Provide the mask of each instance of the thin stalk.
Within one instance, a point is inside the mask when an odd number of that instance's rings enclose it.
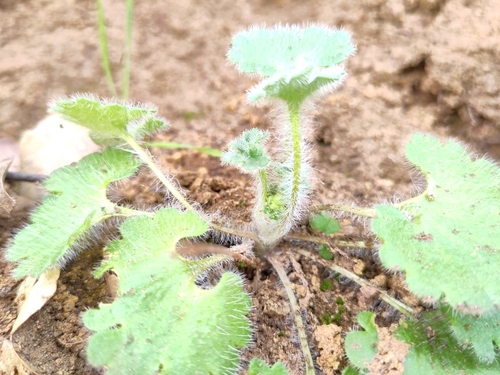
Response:
[[[166,177],[162,171],[158,167],[152,159],[131,136],[127,136],[123,138],[133,149],[139,157],[153,172],[164,185],[167,189],[186,209],[195,211],[194,208]]]
[[[368,217],[372,217],[372,218],[376,217],[376,211],[373,209],[362,207],[353,206],[338,204],[331,204],[327,205],[323,205],[315,206],[311,208],[311,212],[316,212],[328,210],[337,211],[341,211],[350,213],[361,216]]]
[[[296,208],[298,203],[300,186],[301,175],[302,157],[301,152],[302,154],[300,139],[300,104],[289,104],[288,106],[290,113],[291,130],[293,153],[293,165],[292,190],[290,203],[291,207],[288,214],[289,216],[288,220],[291,221],[294,217]]]
[[[186,209],[196,211],[194,208],[174,186],[170,182],[145,150],[130,136],[126,136],[124,139],[133,149],[139,157],[152,171],[164,185],[167,189]],[[229,234],[242,237],[248,238],[254,241],[258,249],[263,249],[262,241],[256,235],[250,232],[229,228],[213,223],[207,218],[205,218],[212,229]]]
[[[129,96],[130,74],[131,48],[132,35],[133,23],[133,18],[134,0],[127,0],[126,19],[126,34],[125,41],[124,56],[122,76],[122,100],[127,101]]]
[[[366,286],[377,290],[381,299],[388,304],[398,311],[412,319],[416,319],[416,314],[413,309],[402,302],[396,299],[370,282],[361,278],[355,274],[341,267],[334,264],[331,264],[316,256],[303,249],[298,248],[293,250],[294,251],[312,260],[320,263],[324,266],[331,269],[336,272],[348,278],[356,283],[361,286]]]
[[[259,239],[257,235],[251,232],[226,227],[213,223],[209,221],[209,224],[211,228],[217,231],[225,233],[232,235],[249,239],[253,241],[258,251],[260,251],[265,248],[264,247],[261,240]]]
[[[420,201],[423,197],[424,198],[428,200],[432,200],[434,199],[433,194],[435,183],[433,179],[431,178],[430,174],[422,172],[427,181],[427,186],[425,190],[420,194],[414,197],[410,198],[395,205],[395,207],[400,208],[402,208],[411,203]]]
[[[348,248],[357,248],[376,249],[379,247],[372,242],[368,241],[356,240],[352,241],[340,240],[336,237],[330,238],[325,238],[316,236],[304,235],[297,233],[291,233],[286,236],[286,238],[292,240],[296,240],[315,243]]]
[[[118,97],[116,87],[113,80],[111,68],[109,60],[108,45],[106,28],[104,10],[102,0],[97,0],[98,16],[98,24],[100,43],[101,60],[107,83],[111,93],[113,97]]]
[[[129,217],[142,215],[152,217],[154,216],[154,213],[146,211],[133,209],[126,207],[120,206],[116,206],[116,213],[111,216],[125,216]]]
[[[293,313],[300,343],[304,359],[305,365],[306,375],[315,375],[314,365],[311,354],[304,325],[299,307],[297,302],[289,280],[283,267],[277,258],[271,253],[267,258],[276,271],[282,283],[289,300],[291,309]]]

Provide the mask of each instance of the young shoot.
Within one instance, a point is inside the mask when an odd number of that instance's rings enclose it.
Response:
[[[255,176],[258,198],[253,213],[253,220],[258,234],[265,247],[269,249],[276,245],[302,216],[307,204],[310,187],[311,169],[308,158],[307,136],[309,132],[308,109],[313,99],[331,92],[339,86],[345,78],[346,73],[342,63],[356,51],[348,32],[317,25],[311,25],[306,27],[290,26],[277,26],[269,29],[253,28],[235,35],[227,57],[242,72],[263,76],[262,81],[248,92],[248,101],[253,102],[269,101],[279,106],[283,113],[276,125],[273,146],[275,151],[271,160],[264,151],[267,134],[256,130],[243,134],[239,140],[230,143],[228,151],[223,158],[225,162],[234,164]],[[241,162],[241,147],[246,141],[245,157],[255,163]],[[261,154],[266,159],[266,163],[256,165],[254,158]],[[258,149],[255,155],[250,154]]]

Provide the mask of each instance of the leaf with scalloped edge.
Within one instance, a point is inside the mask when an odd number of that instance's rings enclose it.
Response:
[[[239,70],[246,73],[257,73],[267,78],[248,92],[248,99],[252,101],[270,97],[282,99],[290,103],[301,103],[310,95],[316,92],[324,94],[333,90],[342,82],[346,74],[341,64],[356,51],[351,41],[350,34],[344,30],[338,30],[321,25],[311,24],[305,27],[293,25],[283,26],[279,25],[272,28],[265,28],[253,27],[237,34],[233,37],[231,47],[227,55],[229,60],[236,65]]]
[[[168,125],[162,118],[158,117],[156,108],[103,100],[99,100],[90,95],[85,95],[81,96],[74,96],[68,99],[61,99],[51,103],[50,110],[61,115],[65,119],[90,129],[90,134],[93,140],[98,144],[106,146],[120,144],[128,137],[132,137],[137,141],[141,140],[147,135],[163,129],[167,129]]]
[[[500,342],[500,311],[495,309],[494,311],[483,315],[474,315],[459,313],[455,311],[448,306],[442,305],[440,309],[450,322],[451,329],[456,339],[464,345],[470,345],[478,359],[483,362],[490,363],[497,359],[497,355]]]
[[[101,304],[99,309],[86,312],[83,317],[84,324],[95,333],[90,340],[88,348],[88,359],[94,366],[107,366],[107,375],[148,374],[232,374],[239,367],[239,349],[247,346],[251,339],[250,323],[245,315],[251,310],[251,300],[243,290],[241,277],[231,272],[224,272],[216,286],[205,290],[195,284],[195,279],[202,273],[228,259],[227,255],[220,254],[197,260],[189,260],[182,257],[176,252],[176,243],[184,238],[202,235],[209,228],[194,211],[183,212],[170,208],[156,211],[153,217],[135,217],[127,219],[120,227],[122,238],[108,245],[109,257],[98,273],[110,268],[119,276],[118,297],[112,304]]]
[[[458,342],[451,332],[449,320],[440,311],[424,312],[418,321],[402,321],[394,334],[397,339],[412,345],[404,363],[404,375],[447,375],[452,374],[475,375],[495,375],[500,373],[500,364],[498,360],[490,364],[484,363],[479,360],[469,345]]]
[[[483,313],[489,311],[500,304],[500,235],[500,168],[484,158],[475,158],[469,155],[463,147],[452,141],[442,144],[436,139],[428,135],[416,134],[406,146],[407,159],[418,168],[427,179],[427,189],[420,195],[405,202],[399,207],[385,205],[376,207],[377,217],[372,222],[372,231],[383,241],[378,254],[384,266],[393,270],[403,270],[406,274],[406,281],[411,291],[420,297],[438,300],[444,295],[447,303],[455,309],[469,313]]]
[[[228,150],[222,155],[222,162],[234,165],[240,168],[244,171],[257,171],[265,168],[270,163],[270,157],[267,155],[264,144],[267,137],[268,137],[268,133],[257,128],[253,128],[242,133],[241,136],[229,143]]]
[[[37,277],[50,267],[55,265],[62,266],[74,256],[79,240],[88,233],[94,225],[115,213],[116,205],[106,198],[106,188],[112,182],[126,178],[134,174],[141,163],[131,154],[127,152],[110,148],[101,153],[95,153],[87,156],[76,164],[68,166],[55,170],[43,184],[49,193],[38,208],[32,214],[30,224],[16,235],[12,245],[7,251],[7,260],[18,263],[14,273],[15,278],[21,278],[27,275]]]

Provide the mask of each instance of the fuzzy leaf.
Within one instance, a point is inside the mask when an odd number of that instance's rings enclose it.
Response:
[[[50,107],[51,111],[58,113],[65,119],[87,128],[91,130],[91,137],[97,143],[103,145],[114,145],[123,141],[126,137],[131,136],[137,140],[141,140],[147,135],[153,132],[164,129],[169,125],[160,118],[156,116],[157,110],[154,108],[148,108],[141,106],[135,106],[126,104],[100,101],[91,97],[73,97],[69,99],[57,100]]]
[[[341,229],[340,225],[336,219],[323,212],[313,216],[310,220],[310,224],[311,228],[315,230],[323,233],[327,235],[333,234],[337,232]]]
[[[249,296],[242,290],[242,279],[231,271],[224,273],[216,286],[210,289],[202,289],[195,284],[196,277],[201,273],[227,259],[227,255],[217,255],[193,261],[182,258],[176,251],[176,242],[183,238],[202,235],[207,229],[207,224],[191,211],[182,213],[174,209],[163,209],[156,212],[154,217],[136,217],[125,220],[120,229],[122,239],[112,242],[108,247],[110,254],[104,268],[112,268],[119,276],[118,298],[110,305],[102,304],[99,309],[86,312],[83,317],[84,324],[96,333],[91,337],[88,348],[88,360],[96,366],[105,365],[108,369],[107,375],[122,374],[232,374],[238,366],[239,354],[237,349],[248,345],[251,338],[250,324],[245,315],[250,311],[251,303]]]
[[[249,366],[248,375],[290,375],[286,368],[281,362],[277,362],[270,368],[263,360],[253,358],[251,361]]]
[[[419,375],[423,374],[436,375],[462,374],[467,375],[492,375],[500,373],[500,365],[498,361],[489,364],[481,363],[469,346],[464,346],[455,339],[450,331],[450,327],[448,319],[443,319],[443,315],[438,311],[424,313],[419,322],[413,321],[402,321],[399,328],[395,331],[395,337],[400,340],[412,345],[406,358],[404,366],[405,370],[404,375]]]
[[[479,360],[483,362],[490,363],[496,359],[498,349],[500,342],[500,310],[495,310],[491,313],[479,316],[475,315],[457,313],[447,306],[441,306],[441,312],[446,315],[451,324],[452,331],[457,340],[464,345],[471,345],[471,346]]]
[[[416,134],[406,148],[407,158],[426,176],[428,187],[424,193],[412,199],[400,209],[390,205],[376,207],[377,217],[372,223],[372,230],[383,242],[379,251],[380,259],[385,267],[406,272],[406,280],[410,289],[420,297],[430,297],[436,301],[443,295],[454,309],[470,313],[483,313],[500,304],[500,238],[498,234],[500,227],[500,170],[494,163],[482,158],[473,158],[458,144],[452,141],[442,144],[432,136]]]
[[[319,90],[324,92],[329,91],[342,81],[345,76],[345,71],[340,64],[356,51],[348,32],[318,25],[311,25],[307,27],[291,26],[277,26],[267,29],[255,27],[237,34],[233,38],[231,48],[228,53],[229,60],[238,66],[239,70],[246,73],[256,73],[268,78],[250,91],[248,95],[250,101],[268,97],[281,98],[287,102],[300,103],[308,96]]]
[[[364,311],[359,313],[357,317],[358,322],[366,331],[355,331],[348,333],[345,339],[345,348],[347,356],[352,364],[353,364],[358,368],[362,370],[367,369],[377,353],[378,339],[378,335],[375,323],[375,313]]]
[[[244,171],[255,171],[263,169],[268,165],[270,159],[266,152],[264,145],[265,141],[268,136],[268,133],[254,127],[253,129],[243,132],[240,137],[230,142],[228,147],[228,151],[224,152],[221,160],[225,163],[232,164],[238,166]]]
[[[140,164],[131,153],[109,148],[102,153],[94,153],[84,158],[77,164],[64,167],[54,171],[44,183],[49,194],[31,216],[31,224],[17,234],[12,245],[7,251],[7,260],[19,263],[13,275],[18,279],[28,275],[36,278],[42,274],[46,269],[55,265],[63,266],[74,254],[77,243],[93,226],[115,212],[115,204],[108,200],[106,196],[106,189],[109,183],[128,177],[135,173]]]

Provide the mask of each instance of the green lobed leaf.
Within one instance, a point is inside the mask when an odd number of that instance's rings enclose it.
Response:
[[[266,152],[264,145],[265,141],[268,136],[268,133],[257,128],[253,128],[242,133],[240,137],[230,142],[227,151],[223,153],[222,160],[225,163],[232,164],[239,167],[244,171],[255,171],[264,169],[269,163],[270,159]]]
[[[156,115],[157,111],[155,108],[147,108],[143,106],[137,106],[113,102],[101,101],[88,96],[78,96],[68,99],[56,100],[50,107],[51,111],[59,114],[67,120],[90,129],[92,139],[97,143],[103,145],[115,145],[130,136],[137,140],[141,140],[147,135],[160,130],[167,128],[168,124]]]
[[[452,374],[475,375],[492,375],[500,373],[500,362],[496,361],[490,364],[482,363],[470,348],[457,341],[451,332],[449,320],[438,311],[424,312],[419,321],[402,321],[394,334],[397,339],[412,345],[404,363],[405,375],[447,375]]]
[[[290,375],[283,363],[277,362],[270,368],[263,360],[253,358],[251,361],[249,366],[248,375]]]
[[[310,220],[310,224],[311,228],[315,230],[323,233],[327,235],[331,235],[337,232],[341,229],[340,225],[336,219],[331,217],[327,213],[322,212],[313,216]]]
[[[119,275],[118,298],[111,304],[102,304],[99,309],[86,312],[83,317],[84,324],[96,333],[91,337],[88,348],[88,359],[94,365],[108,367],[107,375],[122,374],[231,374],[238,368],[239,356],[238,349],[248,345],[251,338],[250,324],[245,316],[251,309],[251,298],[243,291],[241,277],[229,271],[223,274],[216,286],[210,289],[202,289],[195,284],[195,279],[202,272],[228,258],[224,255],[216,255],[198,260],[187,260],[176,253],[176,244],[180,239],[202,235],[208,228],[193,210],[183,213],[173,209],[161,209],[152,217],[135,217],[125,220],[120,229],[122,239],[113,242],[108,246],[109,258],[102,269],[111,268]]]
[[[491,363],[497,359],[498,348],[500,343],[500,310],[495,310],[491,313],[482,316],[458,313],[447,306],[442,305],[440,309],[450,322],[452,332],[457,340],[464,345],[470,345],[478,359],[482,362]]]
[[[364,311],[359,313],[357,317],[358,322],[366,331],[355,331],[348,333],[345,339],[345,346],[346,354],[352,364],[362,370],[366,370],[377,353],[378,339],[378,335],[375,323],[375,313]]]
[[[455,309],[467,312],[482,313],[489,311],[500,304],[500,238],[498,234],[500,227],[500,170],[494,163],[482,158],[472,158],[460,144],[451,141],[443,144],[431,136],[416,134],[406,148],[407,159],[426,176],[428,187],[424,193],[410,200],[400,208],[392,206],[376,206],[377,217],[372,222],[372,230],[383,242],[378,254],[385,267],[406,272],[406,280],[410,289],[420,297],[430,297],[437,301],[443,294],[448,304]]]
[[[7,251],[7,260],[19,263],[13,275],[17,278],[21,278],[27,275],[37,277],[50,267],[56,265],[63,266],[68,259],[72,258],[75,251],[74,246],[93,226],[101,221],[106,217],[115,213],[116,205],[106,198],[106,188],[111,182],[120,180],[128,177],[135,173],[140,164],[131,153],[110,148],[101,153],[96,153],[86,156],[79,163],[61,168],[53,172],[43,185],[49,193],[38,208],[32,214],[30,224],[16,235],[13,244]]]
[[[345,78],[345,71],[340,64],[356,51],[351,41],[350,34],[344,30],[339,30],[319,25],[311,25],[307,27],[279,25],[268,29],[255,27],[237,34],[233,38],[231,47],[228,53],[228,59],[237,66],[240,71],[247,73],[256,73],[268,78],[247,93],[249,100],[254,101],[262,98],[271,97],[279,98],[291,103],[300,103],[311,94],[319,90],[324,92],[329,91]]]
[[[268,77],[294,66],[296,60],[304,56],[309,58],[317,67],[327,67],[340,64],[355,52],[355,48],[352,43],[350,35],[347,31],[334,29],[324,26],[314,24],[307,27],[301,27],[296,25],[278,26],[271,28],[265,28],[253,27],[237,34],[233,37],[231,47],[228,53],[228,57],[231,62],[237,65],[239,70],[246,73],[256,73]]]

